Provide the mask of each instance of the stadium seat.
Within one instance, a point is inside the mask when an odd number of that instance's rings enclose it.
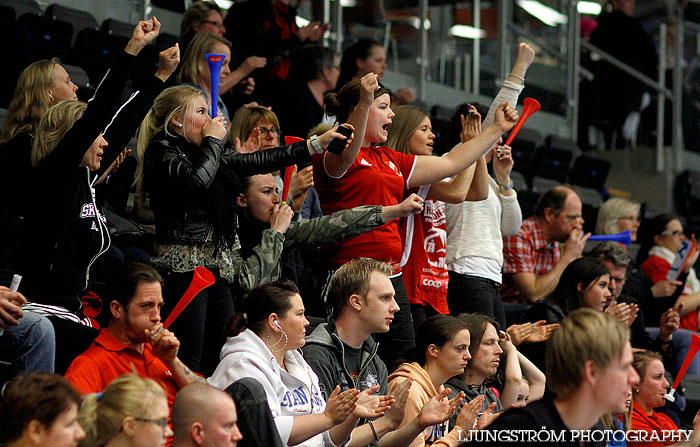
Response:
[[[543,177],[536,176],[532,178],[532,191],[533,191],[539,194],[543,194],[548,190],[554,187],[563,184],[559,181],[554,179]]]
[[[576,143],[569,139],[553,135],[550,135],[545,138],[545,147],[550,148],[566,151],[572,153],[572,158],[579,156],[582,152]]]
[[[12,8],[15,12],[14,17],[19,17],[27,13],[30,13],[38,15],[42,15],[42,11],[39,5],[36,1],[32,0],[0,0],[0,6],[6,6]]]
[[[117,20],[113,19],[108,19],[103,22],[101,27],[102,31],[107,32],[107,33],[128,38],[131,38],[135,25]]]
[[[570,173],[569,183],[573,185],[595,189],[599,191],[603,191],[611,166],[610,161],[595,158],[589,156],[583,155],[576,158]]]
[[[520,144],[520,142],[513,142],[511,154],[514,161],[513,171],[522,173],[529,185],[532,179],[532,174],[535,164],[538,151],[535,147],[528,144]]]
[[[602,207],[603,199],[601,193],[597,189],[584,187],[576,187],[575,189],[581,199],[583,204],[587,204],[596,208]]]
[[[91,29],[84,29],[79,32],[76,40],[72,57],[72,63],[81,67],[87,72],[90,79],[93,84],[97,85],[104,74],[115,60],[117,56],[126,46],[128,39],[121,36],[111,35],[104,32]]]
[[[46,10],[46,16],[55,20],[61,20],[72,24],[74,31],[71,42],[74,46],[78,34],[81,30],[86,29],[96,30],[99,29],[97,21],[93,15],[88,12],[56,4],[50,4]]]
[[[0,107],[7,109],[12,98],[18,78],[22,70],[31,62],[30,57],[30,47],[31,41],[28,29],[25,25],[14,19],[15,11],[11,7],[0,5],[0,41],[3,42],[3,68],[0,72]]]
[[[511,171],[510,177],[517,192],[518,191],[529,189],[528,188],[527,182],[525,177],[522,173],[515,171]]]
[[[523,190],[518,192],[518,202],[521,208],[522,218],[525,219],[533,215],[535,207],[538,201],[541,194],[531,190]]]
[[[560,183],[564,183],[568,176],[570,169],[573,154],[569,151],[550,147],[546,147],[539,152],[539,156],[537,161],[533,168],[533,182],[535,177],[541,177],[556,180]]]
[[[73,29],[72,25],[67,22],[59,20],[53,20],[47,17],[29,13],[21,16],[19,20],[26,25],[30,33],[31,41],[31,59],[35,61],[43,59],[49,59],[52,57],[58,57],[65,60],[69,54]]]
[[[0,4],[0,17],[1,23],[8,23],[14,20],[16,16],[15,11],[12,7],[6,6]]]

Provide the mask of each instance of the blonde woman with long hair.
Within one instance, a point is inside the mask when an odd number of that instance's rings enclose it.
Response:
[[[156,224],[156,253],[152,263],[163,272],[166,286],[164,316],[168,314],[190,283],[195,266],[204,266],[213,270],[217,280],[215,284],[199,293],[175,323],[175,332],[179,326],[187,330],[178,332],[181,343],[179,358],[193,370],[205,374],[213,372],[218,362],[220,348],[224,344],[223,331],[226,320],[234,313],[234,302],[229,285],[235,283],[245,290],[250,290],[275,267],[285,239],[279,231],[268,231],[252,259],[243,262],[238,252],[236,212],[233,203],[239,192],[242,177],[276,170],[291,164],[308,161],[315,150],[310,139],[282,147],[243,154],[235,152],[225,153],[223,149],[226,130],[223,117],[209,118],[206,98],[199,90],[191,86],[182,85],[165,90],[157,99],[141,126],[138,147],[143,172],[139,174],[140,190],[149,197]],[[326,148],[333,138],[345,138],[333,128],[316,139],[317,148]],[[288,205],[275,205],[271,219],[284,219],[292,213]]]
[[[34,310],[48,317],[54,324],[57,339],[56,372],[63,372],[73,358],[88,347],[94,335],[85,333],[93,330],[80,324],[82,304],[80,298],[91,286],[91,270],[95,261],[107,251],[111,244],[106,220],[95,200],[93,188],[101,175],[124,154],[123,148],[179,61],[179,50],[174,46],[160,54],[159,69],[141,91],[135,92],[126,104],[121,105],[120,97],[139,52],[159,34],[160,23],[153,18],[137,25],[124,51],[102,81],[89,105],[77,101],[61,102],[45,114],[35,132],[32,160],[34,166],[27,211],[24,220],[26,238],[24,247],[25,265],[21,291],[35,303]]]
[[[0,201],[3,205],[0,214],[23,215],[26,200],[24,191],[28,189],[29,176],[31,169],[30,157],[33,135],[41,119],[50,107],[64,100],[77,100],[77,86],[71,82],[70,77],[57,58],[37,61],[31,64],[21,73],[16,86],[14,95],[8,109],[8,114],[0,134]]]

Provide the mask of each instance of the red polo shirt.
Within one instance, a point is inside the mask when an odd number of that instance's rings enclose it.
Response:
[[[166,393],[169,407],[171,409],[178,388],[171,372],[161,360],[154,355],[150,343],[144,345],[143,354],[119,341],[106,329],[102,329],[87,351],[77,357],[71,364],[65,376],[77,390],[84,394],[100,392],[113,380],[124,374],[135,372],[141,377],[156,380]]]

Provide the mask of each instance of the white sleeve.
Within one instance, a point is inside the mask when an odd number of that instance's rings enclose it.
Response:
[[[517,191],[511,196],[504,196],[497,192],[497,194],[501,202],[502,207],[501,218],[501,232],[504,237],[517,235],[520,229],[522,222],[522,213],[517,198]]]
[[[495,113],[498,107],[502,102],[507,101],[511,106],[515,106],[517,104],[518,98],[524,87],[524,85],[520,85],[506,80],[492,103],[490,107],[487,115],[482,124],[482,129],[484,129],[492,124],[493,125]]]

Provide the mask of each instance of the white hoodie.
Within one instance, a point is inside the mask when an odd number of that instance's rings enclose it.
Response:
[[[269,405],[282,441],[287,445],[291,434],[294,416],[324,413],[326,402],[320,390],[318,378],[298,350],[286,351],[285,362],[288,372],[281,368],[262,339],[251,330],[247,329],[235,337],[229,337],[222,349],[220,356],[221,360],[214,373],[208,380],[209,384],[223,390],[234,382],[245,377],[254,378],[264,387]],[[335,447],[327,430],[297,445],[307,447]]]

